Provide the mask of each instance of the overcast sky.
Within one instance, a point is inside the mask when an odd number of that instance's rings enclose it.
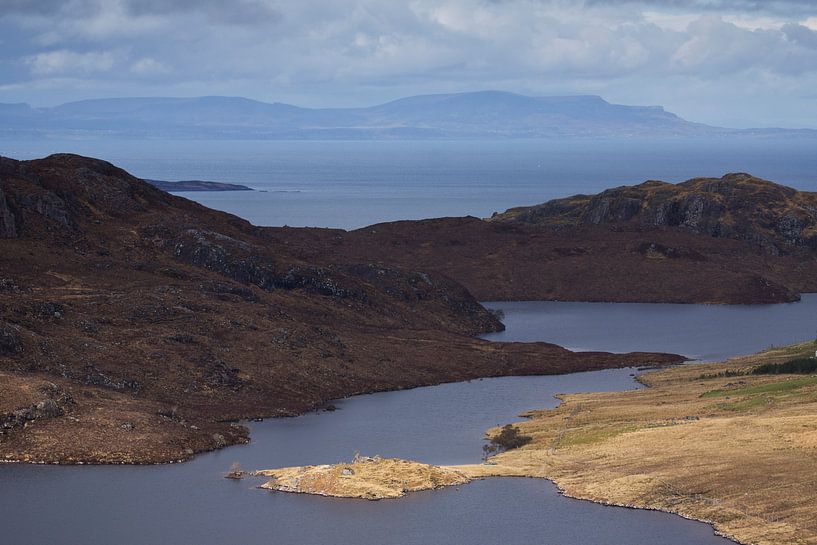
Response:
[[[0,0],[0,102],[27,102],[34,105],[50,105],[78,99],[117,96],[175,96],[230,95],[309,106],[367,105],[414,94],[493,89],[537,95],[598,94],[615,103],[664,106],[690,120],[735,127],[760,126],[817,127],[817,0],[666,0],[662,1],[598,0],[229,0]]]

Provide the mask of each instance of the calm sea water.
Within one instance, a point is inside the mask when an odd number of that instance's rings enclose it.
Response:
[[[513,421],[524,410],[556,406],[555,394],[582,391],[614,391],[637,387],[630,369],[553,376],[496,378],[348,398],[337,402],[338,411],[252,424],[252,443],[202,455],[188,463],[149,467],[81,467],[0,465],[0,513],[2,517],[2,542],[17,545],[138,545],[323,544],[344,545],[509,544],[598,545],[726,545],[708,526],[661,513],[608,507],[562,498],[550,482],[530,479],[489,479],[457,488],[414,494],[402,500],[371,502],[274,493],[253,489],[260,481],[249,479],[234,483],[221,476],[235,460],[248,469],[337,462],[351,459],[355,451],[414,459],[440,464],[478,462],[486,428]],[[514,303],[490,304],[506,310],[507,338],[582,342],[583,347],[616,350],[642,348],[691,354],[734,354],[755,349],[748,333],[764,323],[762,343],[781,344],[792,340],[792,324],[817,317],[817,296],[808,296],[799,304],[740,307],[740,312],[706,305],[578,305],[571,303],[549,303],[543,306]],[[701,338],[698,327],[712,320],[729,323],[718,336]],[[630,325],[605,332],[602,326],[624,320]]]
[[[241,183],[267,192],[189,193],[185,195],[208,206],[237,214],[256,224],[355,228],[383,221],[469,215],[484,217],[514,206],[536,204],[552,198],[583,192],[597,192],[611,186],[657,179],[675,182],[698,176],[720,176],[728,172],[743,171],[806,190],[817,190],[817,139],[757,140],[623,140],[389,141],[295,141],[0,141],[0,154],[22,159],[39,157],[56,152],[72,152],[106,159],[141,177],[166,180],[197,179]]]

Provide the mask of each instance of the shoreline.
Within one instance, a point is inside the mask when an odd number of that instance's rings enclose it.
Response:
[[[817,375],[756,375],[746,370],[765,362],[779,362],[815,352],[812,341],[713,363],[674,367],[642,375],[645,388],[628,391],[561,395],[558,407],[524,413],[527,419],[512,425],[531,437],[534,443],[493,456],[493,464],[438,465],[440,470],[462,472],[470,480],[498,477],[544,478],[552,482],[564,497],[611,506],[658,511],[711,525],[715,534],[742,544],[813,543],[817,536],[804,512],[814,499],[815,491],[788,496],[781,488],[801,485],[799,476],[815,474],[808,450],[817,447],[817,424],[811,424],[817,411]],[[322,495],[382,499],[370,491],[352,495],[340,485],[339,492]],[[309,488],[277,488],[268,484],[265,488],[310,494]],[[268,476],[281,471],[297,474],[303,467],[267,471]],[[766,467],[779,469],[770,483]],[[701,372],[701,365],[718,372],[709,376]],[[695,481],[699,481],[711,489],[702,493]],[[496,436],[496,428],[488,431],[489,436]],[[709,460],[707,465],[700,465],[701,458]]]
[[[251,427],[252,422],[282,419],[292,419],[313,413],[334,412],[323,408],[338,402],[357,397],[441,386],[452,384],[461,384],[475,381],[508,378],[563,376],[614,370],[625,370],[630,369],[636,372],[662,369],[680,365],[690,365],[689,359],[681,362],[647,366],[631,365],[580,370],[567,373],[499,374],[474,377],[465,379],[445,380],[405,387],[400,386],[352,393],[342,397],[337,397],[318,402],[314,406],[298,412],[265,416],[254,416],[233,421],[222,422],[225,424],[241,426],[247,430],[248,441],[240,441],[193,452],[183,457],[150,461],[88,460],[71,461],[61,460],[52,461],[36,459],[29,460],[0,457],[0,463],[7,464],[49,465],[60,466],[157,466],[190,462],[199,456],[252,442]],[[635,384],[639,384],[636,375],[631,378]],[[556,397],[562,402],[560,395]]]

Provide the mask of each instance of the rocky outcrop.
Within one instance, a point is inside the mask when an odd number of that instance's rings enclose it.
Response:
[[[0,237],[9,238],[26,234],[35,235],[44,230],[55,232],[70,230],[74,235],[86,222],[98,222],[106,217],[121,217],[166,204],[171,196],[131,176],[107,162],[68,154],[57,154],[41,160],[28,163],[0,157]]]
[[[16,238],[17,234],[16,219],[9,207],[2,187],[0,187],[0,238]]]
[[[54,384],[50,384],[41,389],[48,397],[28,407],[22,408],[0,416],[0,438],[9,434],[16,429],[22,428],[35,421],[63,416],[66,408],[74,403],[73,397]]]
[[[614,188],[595,195],[580,195],[556,200],[537,206],[511,209],[492,218],[496,222],[513,222],[553,227],[592,225],[639,230],[661,228],[672,228],[701,235],[747,241],[774,255],[801,250],[817,250],[817,194],[802,192],[742,173],[728,174],[721,178],[697,178],[675,185],[657,181],[649,181],[639,185]]]
[[[0,356],[9,356],[18,354],[22,352],[23,347],[20,335],[19,328],[10,324],[0,322]]]
[[[318,294],[343,298],[352,298],[366,302],[366,294],[362,290],[342,285],[342,279],[334,278],[331,270],[324,268],[297,266],[290,266],[281,271],[275,262],[264,258],[262,250],[244,242],[216,232],[199,230],[190,230],[173,244],[173,255],[181,261],[211,270],[243,283],[257,286],[267,291],[282,289],[286,290],[301,289]]]
[[[58,226],[65,227],[70,227],[71,223],[68,211],[64,200],[55,194],[48,192],[43,192],[38,194],[21,196],[18,201],[20,207],[25,213],[32,211],[51,221]]]
[[[483,308],[473,296],[459,284],[449,279],[428,273],[397,270],[370,263],[342,265],[330,264],[319,267],[284,262],[268,255],[263,248],[217,232],[189,228],[182,235],[162,243],[170,248],[174,257],[183,262],[211,270],[244,284],[255,286],[265,291],[298,290],[313,294],[351,301],[393,314],[394,310],[385,298],[416,306],[434,306],[453,316],[458,316],[469,324],[467,332],[472,333],[499,331],[504,328],[501,322]]]

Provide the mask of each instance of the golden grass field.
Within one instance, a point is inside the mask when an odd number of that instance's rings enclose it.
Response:
[[[353,462],[330,465],[309,466],[258,471],[254,475],[268,476],[270,480],[260,487],[272,490],[315,494],[327,496],[363,498],[372,500],[402,497],[408,492],[430,489],[467,483],[470,479],[458,470],[398,459],[364,458]]]
[[[494,476],[526,476],[553,479],[566,495],[603,503],[662,510],[713,523],[718,532],[746,544],[769,545],[817,544],[817,375],[747,375],[757,364],[782,362],[814,353],[814,343],[805,343],[715,364],[689,365],[648,373],[639,377],[649,388],[623,392],[566,395],[558,409],[527,412],[527,420],[514,425],[533,440],[528,445],[493,457],[491,464],[439,467],[396,460],[358,472],[340,495],[372,498],[398,497],[408,491],[462,483],[469,479]],[[285,478],[306,474],[310,468],[292,468],[264,473]],[[320,467],[319,476],[333,475],[336,483],[344,464]],[[318,478],[313,489],[326,485]]]

